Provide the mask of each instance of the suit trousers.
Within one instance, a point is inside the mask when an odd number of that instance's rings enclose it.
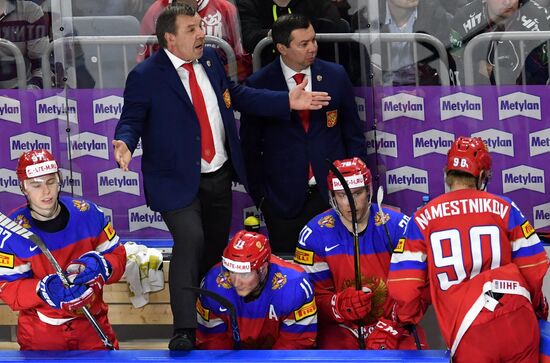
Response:
[[[221,261],[221,256],[228,241],[231,223],[232,209],[232,169],[231,164],[228,160],[218,171],[201,175],[198,195],[189,206],[174,211],[162,212],[161,214],[173,238],[174,242],[170,264],[169,275],[170,302],[174,320],[174,330],[186,328],[196,328],[197,324],[195,305],[196,297],[193,292],[183,291],[183,287],[189,286],[198,287],[201,279],[212,266]]]
[[[264,216],[267,229],[272,250],[276,253],[293,256],[299,237],[300,232],[305,225],[314,217],[330,208],[330,206],[321,195],[317,186],[312,186],[308,188],[306,200],[302,209],[296,217],[288,218],[282,216],[272,209],[268,200],[264,199],[261,210]]]

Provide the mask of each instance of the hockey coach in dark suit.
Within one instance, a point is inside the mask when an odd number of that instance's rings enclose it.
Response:
[[[182,290],[183,286],[197,286],[204,273],[219,260],[229,237],[231,217],[231,182],[236,179],[246,185],[244,165],[232,108],[264,116],[271,115],[283,120],[290,119],[290,109],[320,109],[331,98],[325,93],[304,92],[305,83],[295,92],[276,92],[265,90],[255,90],[235,84],[229,80],[215,52],[204,47],[205,35],[200,25],[201,19],[193,7],[186,5],[169,6],[157,19],[156,32],[161,48],[158,52],[134,68],[128,76],[124,93],[124,106],[113,140],[115,159],[123,170],[127,169],[140,137],[143,145],[142,168],[146,201],[152,210],[160,212],[174,240],[169,276],[171,306],[174,317],[174,334],[169,345],[170,350],[188,350],[194,348],[196,324],[195,295]]]
[[[293,254],[300,231],[311,218],[329,208],[327,182],[328,167],[325,160],[332,160],[359,157],[365,160],[366,148],[362,124],[358,114],[352,85],[343,67],[337,64],[316,59],[317,49],[316,34],[309,20],[303,15],[291,14],[281,16],[272,27],[272,39],[281,56],[248,78],[247,84],[255,88],[265,88],[284,91],[291,90],[305,78],[309,81],[308,90],[328,92],[331,96],[330,104],[319,110],[293,112],[290,118],[284,120],[274,116],[264,117],[245,113],[241,117],[242,122],[240,132],[248,178],[250,194],[264,215],[272,247],[275,251]]]

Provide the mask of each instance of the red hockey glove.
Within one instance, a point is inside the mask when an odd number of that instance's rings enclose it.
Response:
[[[387,319],[381,318],[376,324],[373,331],[369,335],[367,339],[366,348],[370,350],[393,350],[397,349],[398,345],[398,341],[401,336],[404,332],[403,328],[398,326],[396,322]]]
[[[371,311],[371,302],[372,294],[370,289],[363,287],[363,291],[356,291],[353,287],[349,287],[344,290],[334,295],[331,300],[331,305],[334,317],[338,322],[351,321],[355,321],[363,318]]]
[[[538,308],[534,310],[538,318],[546,321],[547,320],[548,320],[549,311],[549,307],[548,302],[545,296],[543,296],[542,300]]]

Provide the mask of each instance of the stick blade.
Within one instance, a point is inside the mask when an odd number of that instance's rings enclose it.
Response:
[[[377,203],[381,210],[381,208],[382,203],[384,196],[384,190],[382,185],[380,185],[377,191]]]
[[[380,185],[377,191],[377,200],[378,210],[377,214],[380,218],[382,224],[386,224],[386,215],[384,211],[383,212],[382,204],[384,196],[384,191],[383,186]]]

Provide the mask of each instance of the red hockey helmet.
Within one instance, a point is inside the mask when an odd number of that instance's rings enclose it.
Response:
[[[447,171],[455,170],[467,173],[477,178],[484,170],[487,175],[491,168],[491,158],[488,150],[483,140],[479,137],[469,138],[471,137],[459,137],[454,142],[448,152]]]
[[[261,234],[242,230],[235,234],[223,252],[222,263],[223,267],[231,272],[240,273],[244,273],[259,270],[263,263],[269,261],[271,254],[271,250],[268,238]]]
[[[364,162],[359,158],[356,157],[351,159],[337,160],[332,164],[338,169],[346,181],[350,189],[363,186],[368,187],[369,191],[372,187],[372,176],[370,171]],[[340,181],[333,172],[329,170],[327,181],[329,191],[342,190],[344,189]]]
[[[55,159],[51,153],[44,149],[38,149],[23,153],[19,158],[16,172],[19,181],[22,182],[25,180],[49,174],[57,173],[59,169]]]

